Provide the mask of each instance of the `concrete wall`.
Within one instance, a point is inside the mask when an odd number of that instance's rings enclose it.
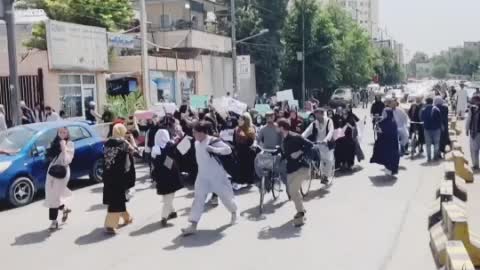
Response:
[[[228,92],[233,92],[232,60],[229,58],[205,55],[200,56],[196,59],[190,59],[186,60],[170,58],[154,57],[150,56],[149,59],[150,70],[165,71],[183,72],[187,71],[196,73],[196,95],[205,95],[224,96]],[[128,72],[140,74],[140,56],[120,56],[114,58],[110,65],[110,73],[116,73]],[[239,99],[244,102],[250,105],[254,103],[256,92],[255,70],[253,64],[251,70],[252,74],[251,79],[240,79]],[[176,86],[176,102],[180,103],[181,92],[177,81]]]
[[[37,75],[37,71],[40,67],[43,71],[44,78],[43,82],[44,90],[44,103],[58,111],[60,110],[59,74],[96,74],[96,91],[97,105],[104,105],[106,102],[106,78],[105,73],[101,72],[68,71],[53,71],[49,69],[47,51],[34,51],[22,60],[19,56],[18,75]],[[0,52],[0,76],[9,76],[9,71],[8,58],[6,53]]]

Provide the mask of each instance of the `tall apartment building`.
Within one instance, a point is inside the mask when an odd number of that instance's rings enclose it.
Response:
[[[363,27],[373,36],[377,31],[378,26],[379,22],[379,0],[317,0],[320,4],[337,3],[347,11],[352,17],[355,20]]]

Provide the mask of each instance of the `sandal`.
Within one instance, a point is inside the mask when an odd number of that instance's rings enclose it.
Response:
[[[62,221],[64,224],[67,220],[69,215],[70,212],[71,214],[72,210],[67,208],[66,208],[63,210]]]

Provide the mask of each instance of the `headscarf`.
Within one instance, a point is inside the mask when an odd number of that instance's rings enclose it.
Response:
[[[444,104],[444,101],[442,97],[440,96],[436,96],[434,99],[434,105],[436,106],[440,106]]]
[[[127,132],[127,128],[122,123],[118,123],[113,126],[112,134],[112,138],[117,139],[121,139],[125,138]]]
[[[152,158],[156,158],[157,156],[161,155],[161,151],[167,144],[170,140],[170,136],[168,131],[165,129],[160,129],[156,132],[154,141],[155,143],[154,147],[152,149],[152,153],[151,151]]]

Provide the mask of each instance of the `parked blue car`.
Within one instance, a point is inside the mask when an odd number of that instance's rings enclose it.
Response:
[[[75,154],[71,166],[71,179],[77,179],[82,176],[89,175],[91,180],[98,182],[102,182],[103,164],[103,149],[104,141],[96,132],[92,127],[84,123],[69,121],[58,121],[54,122],[39,123],[27,125],[17,126],[0,133],[0,200],[6,200],[14,206],[21,206],[31,203],[36,192],[44,189],[48,165],[49,165],[46,157],[46,150],[55,137],[57,133],[58,128],[65,127],[69,130],[70,138],[75,143]]]

